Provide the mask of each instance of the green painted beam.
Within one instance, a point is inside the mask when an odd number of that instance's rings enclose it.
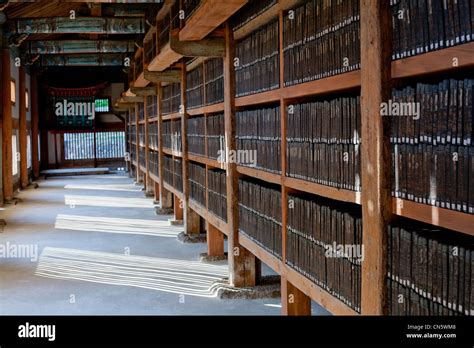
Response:
[[[145,34],[145,23],[143,18],[113,18],[91,17],[78,17],[74,19],[67,17],[49,17],[45,18],[21,19],[16,21],[14,30],[19,34]]]
[[[136,47],[133,41],[123,41],[101,40],[54,40],[52,41],[30,41],[26,42],[24,52],[28,54],[67,54],[90,53],[123,53],[134,52]]]
[[[123,54],[81,54],[77,55],[42,55],[39,61],[39,65],[47,67],[50,66],[123,66],[125,58],[129,56]]]

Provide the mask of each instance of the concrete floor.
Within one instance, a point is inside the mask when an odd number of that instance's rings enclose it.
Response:
[[[39,182],[40,188],[26,190],[19,193],[20,203],[2,208],[1,216],[8,222],[0,236],[0,247],[8,247],[9,254],[0,256],[0,314],[17,315],[278,315],[280,311],[280,299],[242,300],[222,300],[214,297],[215,291],[209,287],[213,281],[227,275],[226,262],[208,264],[198,263],[198,255],[206,250],[205,244],[182,244],[176,237],[183,227],[172,227],[166,222],[171,216],[156,216],[151,198],[145,198],[139,187],[123,174],[50,178]],[[29,247],[21,257],[15,257],[14,250],[20,246]],[[320,315],[328,313],[313,303],[313,314]],[[264,273],[272,273],[265,266]]]

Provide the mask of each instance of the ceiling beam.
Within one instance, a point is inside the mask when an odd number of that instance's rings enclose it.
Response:
[[[149,86],[151,87],[131,87],[130,89],[132,93],[138,96],[141,96],[145,97],[146,96],[157,95],[157,88],[153,86]]]
[[[186,57],[198,57],[202,56],[207,57],[223,57],[225,52],[225,42],[224,38],[213,37],[211,38],[207,38],[197,41],[179,41],[179,30],[176,29],[171,31],[169,42],[171,50]]]
[[[42,55],[40,61],[39,60],[41,66],[123,66],[124,60],[127,56],[122,54],[80,54],[78,55]]]
[[[144,102],[144,98],[140,96],[131,97],[129,96],[122,96],[122,98],[123,102],[130,103],[142,103]]]
[[[71,19],[68,17],[49,17],[45,18],[23,19],[17,20],[13,29],[14,33],[21,34],[145,34],[145,23],[143,18],[112,18],[90,17],[79,17],[75,19]]]
[[[146,70],[144,70],[144,78],[149,81],[154,83],[167,82],[173,83],[176,82],[180,82],[181,78],[181,73],[179,69],[168,69],[161,72],[154,72]]]
[[[29,41],[24,44],[24,52],[28,54],[68,54],[91,53],[126,53],[135,51],[135,45],[133,41],[124,41],[102,40],[52,40],[48,41]]]

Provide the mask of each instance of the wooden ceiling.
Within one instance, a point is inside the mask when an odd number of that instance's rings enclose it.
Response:
[[[80,9],[87,10],[87,4],[78,2],[50,1],[40,1],[42,2],[28,3],[11,3],[5,8],[4,12],[8,19],[30,18],[53,17],[60,17],[69,16],[71,10],[80,11]]]
[[[44,41],[53,40],[92,40],[96,41],[103,40],[129,41],[141,42],[149,26],[164,0],[145,1],[136,0],[70,1],[57,0],[53,1],[46,0],[26,1],[14,1],[0,0],[0,9],[2,8],[7,20],[7,33],[11,45],[20,46],[20,50],[26,54],[24,48],[26,42],[38,40]],[[69,18],[73,10],[77,21],[78,30],[74,32],[55,30],[58,18]],[[108,21],[113,21],[113,26],[106,24],[108,29],[102,32],[87,27],[87,21],[86,17],[101,17]],[[130,24],[120,24],[122,19],[129,22],[136,18],[134,24],[141,17],[142,24],[140,30],[131,30]],[[19,28],[28,28],[25,35]],[[47,18],[52,19],[44,22]],[[138,28],[141,26],[133,25]],[[25,60],[29,62],[30,58]],[[41,30],[33,30],[37,28]]]

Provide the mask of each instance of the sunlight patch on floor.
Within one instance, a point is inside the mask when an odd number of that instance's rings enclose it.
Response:
[[[40,257],[35,274],[42,277],[70,280],[74,280],[106,284],[136,287],[192,296],[205,297],[216,297],[219,287],[214,283],[229,275],[227,265],[212,265],[194,261],[178,260],[141,256],[119,254],[73,249],[45,247]]]
[[[179,233],[183,231],[183,226],[171,226],[168,221],[118,218],[102,217],[87,216],[63,214],[58,214],[56,218],[55,225],[56,229],[99,232],[125,234],[146,235],[162,237],[169,237],[176,238]]]
[[[98,206],[102,207],[129,208],[154,208],[153,200],[145,198],[125,198],[121,197],[101,196],[75,195],[65,195],[65,204],[72,207],[77,206]]]

